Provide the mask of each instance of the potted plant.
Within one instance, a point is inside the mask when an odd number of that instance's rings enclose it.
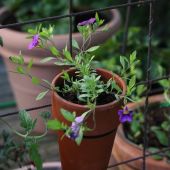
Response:
[[[77,170],[81,169],[85,170],[88,169],[103,170],[107,169],[108,164],[117,128],[120,122],[132,121],[132,112],[127,107],[123,107],[127,102],[127,100],[131,100],[129,96],[135,91],[136,75],[136,66],[139,61],[136,57],[136,52],[134,52],[130,55],[129,59],[123,56],[120,57],[121,69],[121,77],[109,71],[102,69],[93,67],[92,61],[95,56],[95,52],[100,46],[87,47],[92,36],[104,22],[96,13],[95,18],[91,18],[79,23],[77,27],[82,36],[83,42],[82,46],[79,45],[77,41],[73,39],[73,49],[76,55],[73,57],[66,46],[62,52],[58,50],[53,42],[53,27],[43,28],[40,26],[34,30],[30,30],[30,38],[33,40],[28,44],[28,49],[41,48],[48,50],[51,54],[51,55],[42,59],[40,63],[52,62],[56,65],[68,65],[72,67],[58,74],[57,74],[51,83],[32,74],[31,69],[34,63],[33,59],[30,59],[27,65],[24,64],[24,58],[21,53],[17,56],[11,56],[10,61],[15,64],[16,68],[14,72],[31,79],[33,84],[46,88],[36,96],[36,101],[44,98],[46,94],[52,90],[52,120],[47,120],[48,114],[43,112],[43,119],[46,125],[45,132],[39,136],[30,136],[32,130],[34,129],[37,119],[31,118],[25,111],[20,113],[21,121],[22,121],[21,126],[25,128],[26,132],[26,136],[17,132],[18,135],[27,139],[31,139],[31,157],[35,165],[40,169],[42,168],[41,162],[39,154],[35,153],[37,150],[37,145],[34,143],[46,134],[47,127],[53,130],[57,130],[57,134],[59,138],[59,147],[61,159],[61,162],[63,170],[72,169]],[[36,155],[39,159],[34,159]]]
[[[164,95],[157,95],[149,97],[149,107],[147,119],[149,124],[147,136],[148,136],[148,145],[147,152],[156,152],[160,150],[165,149],[169,146],[168,140],[169,140],[170,121],[169,112],[170,101],[169,94],[169,80],[161,80],[161,84],[164,88]],[[119,127],[114,146],[112,153],[113,157],[116,162],[120,162],[125,160],[132,159],[135,157],[141,156],[143,154],[142,150],[143,144],[143,134],[144,132],[142,126],[144,124],[143,115],[143,109],[145,104],[144,100],[137,103],[132,103],[128,104],[129,108],[135,111],[136,113],[131,124],[127,124]],[[168,170],[170,167],[169,161],[170,159],[170,152],[169,151],[162,153],[146,158],[146,167],[150,170]],[[135,160],[137,161],[126,163],[128,164],[121,165],[119,169],[125,169],[129,170],[136,169],[142,169],[142,160]]]
[[[62,66],[55,66],[51,63],[44,63],[43,67],[44,66],[48,67],[48,73],[44,70],[40,62],[41,58],[49,55],[48,51],[36,48],[37,49],[29,50],[27,47],[29,40],[25,38],[29,35],[25,32],[21,32],[27,30],[28,27],[24,26],[22,28],[8,29],[1,29],[0,32],[4,40],[4,47],[0,51],[8,71],[13,70],[13,65],[8,61],[8,56],[13,55],[17,55],[20,49],[25,57],[25,63],[29,64],[28,62],[32,56],[34,59],[34,65],[32,70],[37,76],[51,81],[56,74],[62,71],[66,67]],[[57,14],[61,15],[66,13],[68,8],[66,1],[60,1],[57,3],[54,1],[43,1],[35,3],[34,0],[28,3],[25,1],[13,1],[9,0],[4,2],[6,6],[0,9],[0,24],[8,24],[8,22],[14,23],[13,22],[29,20],[30,19],[34,19],[56,15],[57,10]],[[9,78],[18,106],[20,109],[39,106],[50,103],[50,96],[46,97],[43,101],[32,102],[36,95],[38,91],[42,89],[41,87],[35,87],[26,79],[19,80],[17,75],[9,73]],[[92,39],[90,42],[89,47],[102,43],[112,36],[120,27],[120,16],[119,11],[115,9],[105,13],[98,13],[106,21],[92,37]],[[63,49],[68,42],[68,20],[64,19],[62,20],[53,22],[52,24],[58,25],[59,29],[55,29],[54,42],[59,50]],[[79,45],[83,44],[82,43],[81,35],[74,28],[73,33],[73,38],[77,40]],[[94,17],[95,13],[90,15],[81,15],[79,19],[76,17],[74,21],[75,25],[76,25],[78,21],[82,20],[88,17]],[[108,30],[104,32],[100,32],[105,26],[108,27]],[[35,89],[29,92],[28,89]],[[60,29],[60,32],[55,31]],[[76,9],[80,9],[77,6]],[[29,103],[25,101],[30,101]],[[35,26],[36,24],[32,25]]]

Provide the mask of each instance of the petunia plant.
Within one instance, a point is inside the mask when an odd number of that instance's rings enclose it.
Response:
[[[79,146],[83,138],[83,134],[87,131],[93,130],[95,127],[95,108],[98,103],[98,99],[103,93],[108,94],[112,94],[112,100],[118,100],[122,97],[124,98],[124,104],[125,106],[128,100],[133,101],[130,97],[136,90],[136,72],[136,66],[139,62],[136,57],[136,51],[131,54],[129,58],[124,56],[120,56],[120,64],[122,68],[121,73],[122,78],[126,81],[127,87],[127,91],[126,96],[121,96],[122,90],[116,83],[113,79],[110,79],[106,82],[103,81],[100,75],[98,75],[96,71],[94,66],[93,61],[95,57],[95,51],[101,47],[99,46],[88,47],[90,43],[92,37],[94,33],[98,32],[98,28],[103,24],[104,20],[99,19],[97,12],[95,18],[91,18],[78,24],[77,27],[82,37],[83,42],[81,46],[79,44],[76,40],[72,40],[73,50],[73,55],[71,54],[67,45],[62,51],[58,50],[53,40],[53,33],[54,27],[49,25],[49,28],[43,28],[41,25],[35,29],[29,29],[28,31],[30,35],[27,37],[33,39],[28,46],[28,49],[38,48],[49,51],[51,55],[42,59],[40,63],[53,62],[56,66],[66,65],[75,68],[76,72],[76,77],[71,77],[65,70],[63,73],[64,86],[52,86],[50,82],[32,75],[31,70],[33,63],[33,59],[30,60],[26,67],[24,63],[24,58],[21,53],[17,56],[11,56],[10,59],[12,62],[16,64],[16,72],[20,74],[24,75],[31,79],[35,85],[40,85],[46,89],[37,95],[36,100],[42,99],[48,92],[52,90],[57,92],[61,96],[70,100],[67,96],[69,94],[75,94],[75,98],[76,102],[80,104],[87,105],[89,109],[88,111],[84,112],[81,116],[77,116],[75,112],[70,112],[67,110],[61,109],[61,113],[66,120],[70,122],[71,125],[69,126],[58,120],[49,120],[47,124],[49,129],[58,130],[62,130],[66,133],[64,135],[73,140],[74,140]],[[118,114],[120,118],[120,122],[132,121],[133,112],[126,107],[118,111]],[[92,114],[94,118],[94,127],[89,128],[86,124],[86,119]]]

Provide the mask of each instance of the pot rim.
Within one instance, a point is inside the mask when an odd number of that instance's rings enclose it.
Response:
[[[108,104],[98,105],[94,108],[96,109],[101,109],[113,106],[113,105],[117,105],[123,98],[124,95],[125,97],[126,91],[126,85],[123,79],[116,74],[111,72],[112,71],[110,71],[100,68],[95,69],[102,72],[107,72],[108,74],[112,74],[114,78],[115,77],[118,81],[119,80],[123,88],[121,89],[123,90],[121,95],[119,96],[123,96],[120,99],[112,102],[106,103]],[[82,105],[74,103],[71,102],[66,100],[60,96],[59,97],[58,93],[53,91],[54,96],[60,100],[65,104],[68,104],[72,106],[73,107],[79,108],[82,109],[88,109],[88,106],[86,105]],[[55,83],[60,76],[61,78],[61,76],[63,73],[62,72],[57,75],[55,77],[52,81],[52,85],[56,86],[55,85]],[[66,70],[67,72],[70,71],[75,70],[75,68],[71,68]]]

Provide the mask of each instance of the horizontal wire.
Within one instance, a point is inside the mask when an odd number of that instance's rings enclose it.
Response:
[[[167,76],[163,76],[159,78],[150,80],[148,81],[152,84],[153,84],[161,80],[170,78],[170,75],[165,75]],[[49,104],[41,106],[30,108],[24,110],[28,111],[37,110],[43,108],[50,107],[51,105],[52,104]],[[12,116],[13,115],[18,114],[19,111],[13,111],[15,112],[5,113],[0,115],[0,117]],[[139,85],[146,84],[149,82],[147,81],[142,81],[138,83],[136,83],[137,87]]]
[[[46,104],[48,105],[39,106],[26,109],[22,109],[22,110],[31,111],[40,109],[44,108],[49,107],[52,105],[50,104]],[[5,117],[15,115],[19,113],[18,109],[17,111],[7,113],[1,114],[0,113],[0,117]]]
[[[130,162],[137,161],[135,160],[143,159],[143,157],[147,157],[152,156],[157,154],[162,153],[169,151],[170,151],[170,147],[167,148],[162,150],[156,151],[158,152],[148,153],[143,156],[135,157],[135,158],[124,161],[122,161],[118,163],[111,165],[108,166],[108,168],[110,168],[125,164],[129,163]]]
[[[135,84],[138,86],[139,85],[151,83],[152,84],[156,83],[161,80],[165,79],[169,79],[170,77],[170,75],[166,75],[155,79],[152,79],[148,81],[141,81]]]
[[[39,19],[31,20],[18,23],[9,24],[3,25],[0,26],[0,29],[13,27],[18,26],[30,24],[35,23],[48,21],[61,19],[64,18],[74,17],[79,15],[92,13],[96,12],[100,12],[109,10],[119,8],[130,6],[140,5],[145,4],[156,1],[157,0],[144,0],[146,1],[141,1],[128,3],[116,5],[104,8],[100,8],[91,10],[83,11],[84,12],[79,12],[63,15],[54,16],[50,17],[47,17]]]

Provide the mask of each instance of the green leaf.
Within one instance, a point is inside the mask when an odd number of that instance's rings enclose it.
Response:
[[[35,119],[33,120],[28,112],[24,110],[23,110],[19,112],[20,126],[26,130],[28,132],[29,132],[34,129],[35,125],[37,120]]]
[[[135,133],[139,131],[140,131],[141,126],[140,125],[137,121],[136,122],[135,120],[131,122],[131,126],[130,127],[133,133]]]
[[[130,56],[130,64],[131,64],[135,61],[136,57],[136,51],[134,51]]]
[[[151,129],[152,133],[153,131],[155,135],[161,144],[165,146],[168,146],[168,137],[164,131],[162,131],[156,127],[154,126],[152,126]]]
[[[50,86],[51,86],[51,82],[47,81],[49,80],[42,79],[42,81],[43,81],[49,85]]]
[[[120,56],[120,62],[123,68],[124,70],[125,68],[125,61],[123,56]]]
[[[32,83],[35,85],[39,85],[40,83],[40,79],[34,76],[32,76]]]
[[[40,112],[39,114],[42,118],[46,120],[50,118],[51,114],[51,113],[47,111],[42,111],[44,112]]]
[[[64,109],[59,110],[61,111],[61,113],[65,119],[71,122],[73,122],[75,119],[75,115],[72,113]]]
[[[95,46],[90,48],[85,52],[92,52],[98,49],[100,46]]]
[[[78,137],[75,139],[76,144],[79,145],[81,144],[83,137],[84,127],[80,126],[82,127],[80,128]]]
[[[76,40],[74,39],[73,38],[72,43],[73,47],[79,49],[80,48]]]
[[[164,121],[161,125],[161,126],[163,129],[164,130],[168,132],[170,129],[170,123],[168,121]]]
[[[33,35],[37,34],[37,31],[33,29],[28,29],[28,33],[32,34]]]
[[[50,49],[51,53],[55,56],[58,57],[60,53],[56,48],[57,47],[51,46]]]
[[[38,149],[38,144],[34,143],[33,142],[29,148],[29,154],[30,158],[34,163],[37,169],[38,170],[42,170],[42,163],[43,163],[41,158],[41,154],[40,156]]]
[[[131,89],[135,86],[136,82],[136,75],[134,75],[134,77],[133,75],[131,79],[130,79],[128,87]]]
[[[33,59],[32,57],[27,66],[27,67],[29,71],[32,67],[33,63]]]
[[[56,120],[48,120],[47,125],[48,128],[52,130],[63,130],[63,128],[62,124],[59,120],[55,119]]]
[[[36,96],[36,100],[40,100],[45,97],[45,96],[49,91],[50,90],[46,90],[46,91],[39,93],[37,97]]]
[[[54,59],[57,59],[53,57],[47,57],[45,58],[40,61],[41,63],[45,63],[50,61]]]
[[[158,154],[154,154],[156,155],[152,155],[153,159],[158,160],[162,160],[163,158],[164,157]],[[154,147],[150,147],[149,149],[148,147],[148,151],[152,153],[158,152],[159,150],[159,149]]]
[[[67,60],[72,62],[73,60],[71,56],[71,53],[67,50],[65,49],[63,52],[64,55]]]
[[[16,71],[20,74],[25,74],[25,71],[23,67],[21,66],[17,66]]]
[[[3,47],[3,41],[1,36],[0,39],[0,46]]]
[[[9,58],[12,62],[16,64],[23,65],[24,63],[24,59],[22,55],[18,55],[20,56],[10,56]]]
[[[98,13],[96,11],[95,18],[97,23],[99,23],[100,20],[99,17]]]

